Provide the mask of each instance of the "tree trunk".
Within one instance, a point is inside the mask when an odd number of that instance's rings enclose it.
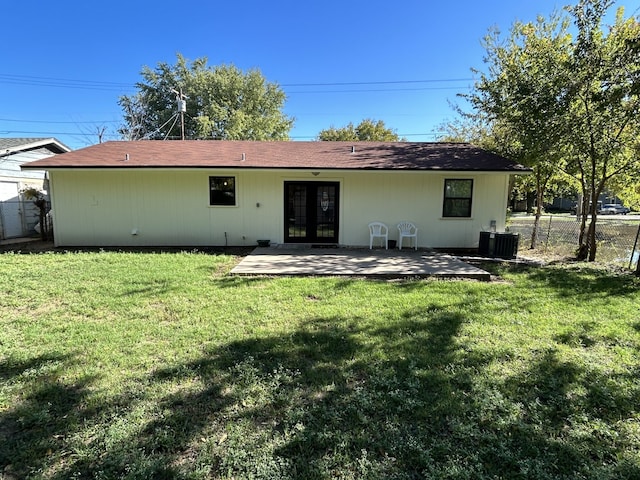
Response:
[[[596,234],[596,216],[594,213],[589,226],[587,238],[588,248],[588,261],[591,262],[595,261],[597,249]]]
[[[40,232],[41,240],[45,241],[46,239],[47,241],[47,230],[46,219],[46,215],[42,209],[39,212]]]
[[[529,214],[533,213],[534,209],[534,205],[533,205],[536,200],[537,196],[537,192],[528,192],[526,196],[526,210],[528,214]]]
[[[576,255],[577,260],[586,260],[588,255],[588,249],[587,220],[589,209],[589,201],[590,195],[583,193],[579,207],[580,226],[578,244],[578,249]]]
[[[536,180],[536,206],[535,215],[531,238],[530,249],[535,249],[537,245],[537,240],[539,228],[542,209],[543,199],[543,191],[538,177]]]
[[[638,240],[640,237],[640,225],[639,225],[631,255],[632,255],[629,266],[631,269],[631,265],[636,252],[636,248],[638,245]],[[636,269],[635,274],[636,276],[640,276],[640,255],[639,255],[636,265]],[[640,251],[638,253],[640,254]]]
[[[43,199],[39,199],[34,201],[34,205],[38,208],[39,212],[40,231],[41,239],[44,241],[48,239],[48,228],[46,214],[47,202]]]
[[[598,186],[592,185],[591,201],[589,206],[589,210],[591,217],[588,229],[586,235],[586,241],[583,246],[581,242],[578,259],[581,260],[587,260],[591,262],[595,261],[597,252],[596,229],[598,210],[598,199],[604,187],[604,182],[601,182]]]

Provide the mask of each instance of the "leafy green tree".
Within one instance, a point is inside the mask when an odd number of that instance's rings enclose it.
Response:
[[[474,109],[474,115],[488,123],[497,151],[532,167],[536,186],[538,209],[535,216],[538,220],[547,188],[563,185],[563,175],[569,174],[579,184],[584,196],[584,213],[582,217],[578,253],[578,258],[594,260],[596,255],[595,227],[597,219],[597,199],[609,184],[631,179],[638,171],[638,135],[640,76],[640,27],[636,19],[623,20],[623,10],[619,9],[615,24],[606,35],[602,29],[602,20],[612,0],[580,0],[577,5],[568,9],[577,28],[577,38],[568,34],[569,18],[556,13],[548,19],[541,17],[534,23],[515,23],[508,39],[503,41],[495,31],[485,38],[487,71],[481,75],[472,93],[466,96]],[[587,230],[587,217],[591,221]]]
[[[455,112],[459,115],[458,117],[440,124],[437,129],[439,133],[436,139],[439,142],[464,143],[470,143],[489,150],[494,150],[495,143],[494,141],[496,137],[493,130],[494,123],[487,120],[486,116],[479,112],[466,112],[454,105]]]
[[[331,127],[321,131],[318,135],[318,139],[322,141],[389,141],[393,142],[398,141],[406,141],[402,139],[391,129],[387,128],[382,120],[377,121],[370,119],[365,119],[356,126],[351,123],[344,127],[339,128]]]
[[[636,211],[640,211],[640,176],[625,174],[618,177],[608,186],[608,191],[621,199],[624,205]]]
[[[540,16],[535,23],[514,23],[508,39],[502,41],[498,31],[494,30],[485,38],[487,73],[475,71],[480,76],[472,93],[465,96],[475,110],[483,113],[490,122],[498,152],[532,168],[533,176],[519,181],[521,187],[528,185],[535,191],[535,220],[531,238],[531,248],[535,248],[538,228],[546,191],[558,176],[557,164],[561,159],[561,124],[566,106],[562,103],[562,93],[567,80],[564,65],[569,57],[570,37],[568,33],[568,23],[558,15],[553,15],[548,20]]]
[[[268,82],[257,69],[243,72],[234,66],[223,66],[208,67],[206,58],[200,58],[190,62],[178,53],[176,65],[160,62],[154,70],[145,66],[141,73],[143,80],[137,84],[138,92],[131,96],[123,96],[118,100],[124,115],[124,124],[119,133],[128,139],[180,137],[182,132],[177,104],[179,100],[186,100],[186,111],[184,115],[184,137],[192,139],[263,140],[287,140],[294,121],[282,112],[286,96],[277,84]]]
[[[622,8],[618,10],[615,23],[605,35],[602,27],[603,17],[612,4],[612,0],[582,0],[570,10],[578,31],[571,59],[567,66],[571,74],[566,94],[569,100],[568,119],[564,130],[568,160],[567,171],[578,179],[583,190],[585,213],[582,218],[582,231],[579,241],[578,259],[595,260],[597,250],[596,233],[597,211],[597,200],[609,184],[632,172],[638,175],[640,168],[637,161],[640,112],[640,25],[635,18],[624,20]],[[590,213],[590,222],[585,232],[586,213]]]

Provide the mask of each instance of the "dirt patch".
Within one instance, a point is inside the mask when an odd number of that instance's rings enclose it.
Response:
[[[54,246],[52,241],[44,241],[36,239],[32,240],[30,238],[29,240],[10,242],[0,244],[0,252],[27,253],[38,253],[57,250]]]

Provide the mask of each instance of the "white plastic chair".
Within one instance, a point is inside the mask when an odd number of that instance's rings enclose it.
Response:
[[[383,238],[385,243],[385,249],[388,249],[388,229],[387,225],[381,222],[372,222],[368,225],[370,233],[370,249],[373,249],[373,244],[374,238]]]
[[[418,232],[418,228],[412,222],[406,221],[402,221],[397,225],[399,232],[399,237],[398,242],[399,248],[401,251],[404,238],[410,238],[409,247],[411,247],[411,238],[416,239],[412,242],[414,242],[414,249],[417,250],[418,237],[417,236]]]

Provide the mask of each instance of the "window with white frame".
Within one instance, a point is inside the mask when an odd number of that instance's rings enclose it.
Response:
[[[209,176],[210,198],[210,206],[236,206],[236,184],[235,177],[231,176]]]

